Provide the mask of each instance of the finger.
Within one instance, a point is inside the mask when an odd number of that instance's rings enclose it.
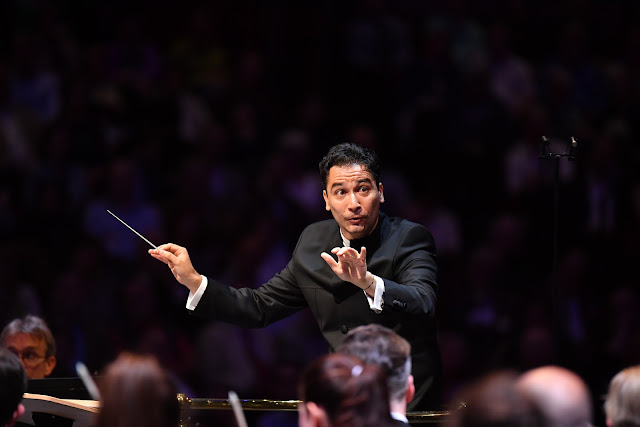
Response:
[[[163,260],[164,257],[164,259],[166,263],[178,264],[179,258],[171,252],[164,250],[158,248],[158,249],[154,250],[154,252],[157,256],[157,258]]]
[[[338,250],[339,252],[341,248],[339,247],[334,247],[331,251],[331,253],[336,254],[337,254]]]
[[[152,250],[149,250],[150,255],[156,259],[166,264],[169,264],[169,262],[165,257],[154,252],[156,250],[150,249]]]
[[[344,248],[340,248],[340,249],[337,253],[338,256],[345,256],[352,257],[357,257],[358,254],[356,250],[352,248],[348,247],[342,247]]]
[[[161,245],[157,247],[157,249],[167,251],[175,254],[176,253],[181,250],[182,250],[186,249],[176,244],[171,243],[167,243]]]
[[[338,267],[338,263],[332,256],[325,252],[322,252],[320,255],[331,268],[334,269]]]
[[[363,246],[361,249],[359,257],[359,259],[366,260],[366,253],[367,255],[366,247]]]
[[[346,263],[341,263],[340,266],[341,264],[343,274],[350,278],[353,277],[352,272],[352,267],[350,264]]]

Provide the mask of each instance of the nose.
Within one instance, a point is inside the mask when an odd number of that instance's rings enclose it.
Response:
[[[355,211],[359,209],[360,207],[359,199],[357,197],[355,193],[350,193],[349,200],[348,209],[352,210],[350,211]]]

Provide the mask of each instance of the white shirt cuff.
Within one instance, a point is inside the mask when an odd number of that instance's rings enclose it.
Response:
[[[375,283],[375,290],[373,299],[363,290],[368,301],[371,309],[378,314],[382,312],[383,304],[383,296],[385,289],[384,283],[383,279],[379,277],[374,275]]]
[[[198,289],[194,293],[190,291],[189,294],[186,305],[186,309],[193,311],[196,307],[205,291],[208,283],[207,277],[201,274],[202,281]]]

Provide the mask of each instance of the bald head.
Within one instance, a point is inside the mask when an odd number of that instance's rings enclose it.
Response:
[[[592,422],[592,402],[590,393],[584,381],[576,374],[568,369],[557,366],[545,366],[529,370],[519,377],[518,387],[536,401],[547,420],[548,426],[559,427],[573,427],[586,426]]]

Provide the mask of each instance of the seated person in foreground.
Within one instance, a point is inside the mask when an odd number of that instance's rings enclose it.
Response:
[[[411,401],[415,392],[414,378],[411,374],[411,347],[408,341],[396,333],[391,329],[378,324],[361,325],[348,332],[342,344],[338,347],[337,352],[356,356],[368,364],[374,364],[380,366],[386,374],[389,393],[389,401],[392,417],[405,424],[409,424],[406,415],[407,404]]]
[[[18,356],[25,368],[28,379],[40,379],[50,376],[56,365],[56,347],[54,338],[48,326],[44,320],[36,316],[28,315],[23,318],[18,318],[13,320],[5,326],[0,335],[0,344]]]
[[[584,380],[574,372],[562,366],[546,365],[531,369],[521,374],[518,380],[518,388],[534,400],[544,416],[548,427],[583,427],[592,425],[593,420],[592,401],[591,394]]]
[[[120,354],[116,360],[108,365],[99,381],[98,386],[101,396],[101,408],[96,420],[95,427],[125,427],[129,426],[144,427],[178,427],[180,420],[180,408],[177,398],[177,389],[169,376],[153,356],[144,356],[125,352]]]
[[[624,369],[617,373],[612,379],[609,384],[608,392],[604,404],[604,408],[607,427],[627,427],[640,426],[640,365],[635,365]]]
[[[353,356],[337,353],[322,356],[312,362],[305,370],[299,381],[299,397],[302,402],[299,407],[299,427],[361,427],[370,426],[382,427],[396,425],[390,414],[388,394],[385,375],[380,367],[372,364],[366,365],[359,359]]]
[[[14,426],[18,418],[25,412],[25,408],[21,403],[27,384],[27,378],[24,368],[17,357],[13,353],[6,349],[0,347],[0,425],[9,427]]]
[[[539,427],[547,427],[546,421],[535,400],[519,388],[517,383],[518,377],[513,371],[496,371],[488,373],[484,376],[474,380],[462,387],[451,403],[451,408],[457,407],[444,424],[448,427]]]

